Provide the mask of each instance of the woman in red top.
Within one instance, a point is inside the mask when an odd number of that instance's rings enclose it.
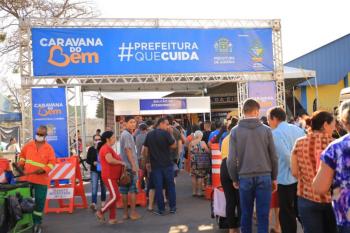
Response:
[[[101,176],[104,183],[107,187],[109,191],[110,195],[108,202],[100,210],[96,212],[96,216],[99,220],[103,222],[105,221],[104,214],[106,212],[109,210],[109,224],[114,224],[119,223],[116,218],[116,207],[117,199],[119,196],[119,190],[117,184],[117,180],[120,178],[122,166],[125,166],[125,164],[112,148],[111,146],[115,144],[116,138],[112,131],[105,131],[101,137],[101,141],[98,146],[99,158],[101,165]]]

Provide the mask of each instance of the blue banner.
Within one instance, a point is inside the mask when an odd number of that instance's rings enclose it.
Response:
[[[65,88],[32,88],[32,106],[33,128],[33,135],[35,135],[37,128],[41,125],[45,125],[48,129],[48,133],[47,140],[50,145],[54,148],[56,157],[68,157],[69,155],[68,135],[67,116],[66,97],[66,93]]]
[[[140,111],[148,111],[167,110],[186,110],[187,106],[187,104],[186,99],[142,99],[144,100],[140,100]]]
[[[34,76],[62,76],[111,75],[163,74],[222,72],[270,72],[274,70],[273,61],[272,28],[258,29],[201,29],[179,28],[46,28],[32,28],[33,65]]]

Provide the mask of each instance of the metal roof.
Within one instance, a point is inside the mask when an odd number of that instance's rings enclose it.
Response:
[[[316,70],[316,76],[318,85],[323,85],[336,84],[342,79],[347,76],[348,72],[350,72],[350,33],[342,37],[319,48],[308,53],[285,64],[285,65],[295,67],[295,68]],[[312,85],[315,83],[315,80],[309,80]],[[300,85],[308,85],[305,82]]]

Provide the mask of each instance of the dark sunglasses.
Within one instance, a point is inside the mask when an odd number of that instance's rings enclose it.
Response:
[[[35,134],[42,137],[43,137],[47,136],[44,134],[37,133]]]

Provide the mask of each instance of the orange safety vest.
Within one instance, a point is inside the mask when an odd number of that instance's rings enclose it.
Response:
[[[24,173],[28,174],[34,172],[39,169],[44,169],[45,173],[39,175],[35,174],[26,175],[21,178],[21,180],[36,184],[45,185],[49,185],[49,180],[48,176],[49,172],[53,169],[56,162],[56,160],[53,148],[46,142],[38,149],[36,145],[34,139],[25,145],[22,150],[20,154],[20,159],[19,164],[24,166]]]

